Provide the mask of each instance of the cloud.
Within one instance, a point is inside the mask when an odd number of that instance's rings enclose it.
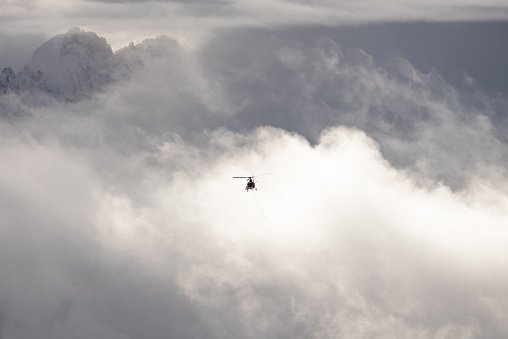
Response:
[[[66,128],[86,128],[90,139],[106,140],[115,127],[107,127],[97,118],[72,115],[63,119],[49,114],[19,124],[32,137],[38,131],[47,136],[28,141],[15,130],[3,134],[1,182],[2,188],[2,288],[2,335],[53,337],[100,335],[122,338],[134,336],[167,337],[274,337],[400,335],[427,337],[457,335],[465,337],[491,336],[504,333],[506,282],[506,194],[493,187],[485,187],[485,195],[473,188],[459,195],[444,187],[430,190],[417,187],[408,176],[392,168],[383,158],[376,143],[361,131],[341,127],[328,129],[314,147],[299,135],[265,126],[245,135],[222,129],[203,134],[209,146],[197,148],[171,137],[142,136],[151,148],[126,151],[116,150],[114,141],[83,146],[65,140]],[[256,199],[269,220],[263,218],[252,195],[244,192],[243,184],[230,176],[248,174],[252,169],[273,171],[259,181]],[[40,129],[44,120],[61,125],[58,130]]]
[[[78,103],[61,103],[39,93],[0,96],[0,104],[8,113],[0,121],[0,271],[0,335],[43,338],[94,337],[210,338],[267,337],[337,337],[501,338],[506,336],[507,236],[508,199],[504,169],[506,146],[489,116],[496,99],[477,91],[465,101],[463,91],[445,82],[437,73],[422,73],[401,57],[383,65],[361,50],[348,50],[325,38],[303,47],[288,40],[268,39],[252,31],[217,41],[196,52],[175,48],[173,58],[146,61],[145,68],[130,79]],[[230,177],[272,172],[259,178],[255,194],[244,192],[244,182]],[[468,183],[450,187],[458,176],[464,175]]]
[[[163,37],[138,45],[140,62],[143,66],[128,83],[120,81],[90,102],[84,102],[71,110],[93,111],[96,117],[107,106],[108,114],[99,118],[109,125],[120,119],[125,126],[135,125],[139,128],[126,142],[123,134],[118,133],[119,147],[127,149],[139,141],[143,134],[156,135],[175,133],[186,142],[200,143],[200,131],[224,127],[237,131],[269,125],[300,133],[314,144],[321,132],[329,126],[342,125],[361,129],[380,144],[382,153],[395,167],[417,174],[422,181],[440,181],[455,189],[462,189],[475,177],[496,178],[504,175],[507,147],[502,135],[506,127],[502,117],[507,105],[504,97],[493,97],[481,92],[471,81],[458,88],[451,85],[437,72],[422,72],[401,56],[392,56],[382,63],[359,49],[345,49],[329,38],[320,38],[302,47],[300,42],[286,36],[261,30],[248,30],[219,37],[199,51],[189,51],[173,40]],[[14,116],[32,110],[19,102],[20,98],[3,96],[0,104]],[[162,49],[166,58],[142,52],[144,45]],[[41,96],[30,93],[23,96],[22,102],[36,105]]]
[[[31,34],[44,34],[47,38],[62,32],[62,28],[78,26],[110,37],[113,49],[118,49],[133,41],[137,42],[163,33],[186,37],[193,46],[199,46],[210,39],[211,34],[225,28],[267,28],[275,29],[287,27],[330,26],[338,26],[393,22],[411,22],[428,21],[435,22],[478,21],[501,21],[507,18],[506,4],[501,1],[493,0],[482,2],[482,6],[478,6],[476,2],[458,2],[453,0],[421,3],[416,1],[393,1],[386,3],[368,0],[351,2],[347,1],[315,1],[311,2],[291,1],[263,1],[254,3],[242,0],[232,1],[108,1],[95,1],[75,0],[66,2],[34,0],[28,5],[21,1],[2,1],[1,29],[4,34],[20,33]],[[46,13],[43,17],[39,14],[42,10]]]
[[[45,40],[44,36],[36,35],[29,35],[18,34],[11,36],[0,35],[0,69],[2,70],[7,67],[11,67],[14,71],[18,71],[29,62],[32,55],[36,48],[42,44]]]
[[[423,173],[458,189],[467,184],[471,173],[488,177],[490,169],[497,167],[502,172],[507,147],[501,137],[504,124],[495,118],[505,111],[506,103],[503,98],[495,99],[483,93],[473,86],[457,88],[449,84],[436,72],[421,72],[401,56],[392,56],[383,61],[375,60],[361,49],[343,49],[334,40],[327,38],[316,39],[309,47],[301,47],[301,41],[263,31],[248,31],[218,39],[201,51],[200,59],[208,65],[203,72],[216,82],[227,96],[229,102],[237,111],[226,124],[232,128],[239,126],[246,128],[267,124],[298,132],[315,143],[321,132],[329,126],[339,124],[362,129],[380,144],[383,155],[397,167]]]

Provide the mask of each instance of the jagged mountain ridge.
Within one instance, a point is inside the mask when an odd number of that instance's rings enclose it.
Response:
[[[16,93],[36,90],[48,93],[58,99],[74,102],[87,98],[109,85],[129,77],[134,73],[143,69],[146,62],[151,59],[169,56],[179,48],[178,42],[168,37],[164,36],[146,40],[136,45],[132,43],[114,53],[105,39],[92,32],[86,32],[79,28],[72,28],[66,33],[55,36],[39,47],[35,52],[30,62],[17,74],[9,66],[0,73],[0,94],[12,92]]]

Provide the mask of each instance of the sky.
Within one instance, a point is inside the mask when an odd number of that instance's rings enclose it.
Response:
[[[64,102],[39,92],[0,95],[0,338],[464,338],[505,338],[508,333],[508,138],[508,62],[508,9],[505,1],[384,1],[175,1],[30,1],[0,0],[0,68],[23,69],[38,46],[76,26],[104,37],[114,50],[165,34],[175,43],[163,57],[143,59],[144,69],[78,102]],[[231,177],[264,174],[256,184],[258,191],[244,192],[245,181]]]

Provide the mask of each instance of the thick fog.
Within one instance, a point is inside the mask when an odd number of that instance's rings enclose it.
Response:
[[[0,95],[0,320],[1,338],[505,338],[508,332],[508,228],[508,199],[506,121],[506,93],[487,94],[465,73],[462,85],[452,84],[436,71],[423,72],[400,54],[380,61],[361,49],[343,48],[328,35],[300,43],[276,31],[248,29],[216,37],[196,51],[176,43],[169,57],[143,59],[144,68],[79,102],[65,102],[39,91]],[[245,181],[231,177],[261,174],[256,192],[244,192]]]

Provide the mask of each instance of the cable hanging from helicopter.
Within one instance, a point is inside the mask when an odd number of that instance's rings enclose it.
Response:
[[[253,174],[252,176],[246,177],[245,176],[239,177],[232,177],[235,178],[242,178],[247,179],[247,184],[245,188],[246,192],[247,192],[250,190],[257,190],[255,183],[256,181],[254,180],[255,176]],[[256,175],[257,177],[270,174],[272,173],[264,173],[266,174]]]
[[[238,178],[247,179],[247,183],[245,188],[246,192],[252,191],[252,196],[256,204],[264,218],[268,220],[268,219],[261,208],[260,204],[259,203],[254,195],[254,190],[258,191],[257,190],[255,183],[257,182],[254,180],[255,176],[253,174],[252,176],[246,177],[245,176],[239,177],[232,177],[234,178]],[[266,174],[257,175],[258,177],[261,176],[270,174],[272,173],[264,173]]]

